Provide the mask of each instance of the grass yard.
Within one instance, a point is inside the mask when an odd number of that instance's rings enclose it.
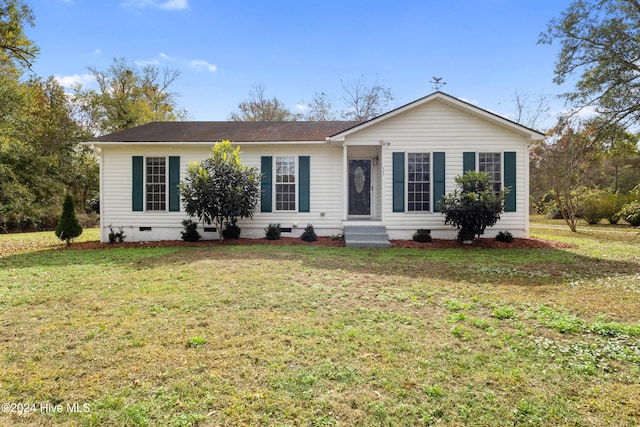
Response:
[[[403,249],[359,250],[310,246],[222,246],[67,250],[55,243],[53,233],[0,236],[0,425],[161,426],[224,425],[315,426],[517,425],[634,426],[640,421],[640,236],[632,228],[582,227],[572,234],[559,222],[533,221],[532,236],[575,244],[573,249]],[[84,239],[97,239],[96,230],[89,230]]]

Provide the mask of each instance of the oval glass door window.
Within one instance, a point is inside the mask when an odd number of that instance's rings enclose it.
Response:
[[[365,180],[365,176],[363,168],[359,165],[354,172],[354,186],[355,188],[357,193],[362,193],[362,192],[364,188]]]

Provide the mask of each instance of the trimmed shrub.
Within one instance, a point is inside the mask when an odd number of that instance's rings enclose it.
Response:
[[[197,230],[198,224],[192,220],[186,219],[182,221],[183,228],[184,226],[185,231],[181,232],[182,237],[183,241],[188,242],[196,242],[200,240],[201,236]]]
[[[109,242],[111,244],[124,242],[126,235],[124,234],[123,227],[118,227],[119,231],[114,231],[112,225],[107,226],[109,227],[110,232],[108,236]]]
[[[432,242],[432,237],[430,233],[430,230],[426,229],[419,229],[413,234],[412,239],[417,242]]]
[[[496,235],[495,240],[498,241],[508,243],[512,243],[514,239],[513,235],[508,231],[501,231]]]
[[[265,230],[265,236],[267,240],[276,240],[280,239],[281,232],[279,223],[277,224],[270,223]]]
[[[225,224],[225,228],[222,232],[223,238],[226,239],[239,239],[241,232],[241,228],[234,224],[228,222]]]
[[[632,226],[637,227],[635,226],[640,226],[640,202],[634,201],[624,206],[620,213],[621,217]]]
[[[314,229],[313,225],[309,224],[305,227],[305,229],[303,233],[302,232],[301,239],[304,241],[309,242],[313,242],[317,240],[317,236],[314,230]]]
[[[81,235],[83,231],[83,229],[77,218],[75,211],[75,206],[74,201],[71,195],[67,194],[65,197],[63,205],[63,210],[55,230],[55,235],[61,240],[66,241],[67,245],[71,245],[71,240]]]

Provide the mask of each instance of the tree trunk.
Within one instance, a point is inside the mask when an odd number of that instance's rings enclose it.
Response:
[[[216,228],[219,235],[219,240],[221,243],[224,239],[224,237],[222,231],[223,231],[224,219],[216,219],[215,224],[216,224]]]

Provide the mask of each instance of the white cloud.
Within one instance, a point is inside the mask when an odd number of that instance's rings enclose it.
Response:
[[[188,5],[187,0],[168,0],[158,5],[161,9],[170,10],[180,10],[187,9]]]
[[[297,104],[296,105],[296,109],[300,110],[301,111],[306,111],[310,108],[308,106],[304,104],[299,103]]]
[[[134,64],[139,66],[156,65],[160,63],[157,59],[151,59],[153,60],[134,61]]]
[[[207,61],[201,60],[191,60],[189,63],[190,66],[198,71],[207,70],[213,73],[217,71],[217,66],[209,63]]]
[[[93,53],[95,54],[93,55],[101,55],[102,53],[101,49],[97,48],[99,49],[95,49]]]
[[[176,58],[174,58],[168,55],[163,52],[162,51],[159,55],[160,58],[165,60],[172,61],[176,61]]]
[[[59,83],[62,86],[66,88],[70,88],[77,84],[84,85],[95,81],[94,75],[86,73],[84,74],[76,74],[64,76],[55,76],[55,78]]]
[[[188,8],[188,0],[127,0],[122,3],[123,6],[128,7],[135,7],[139,8],[150,7],[154,7],[166,10],[183,10]]]

